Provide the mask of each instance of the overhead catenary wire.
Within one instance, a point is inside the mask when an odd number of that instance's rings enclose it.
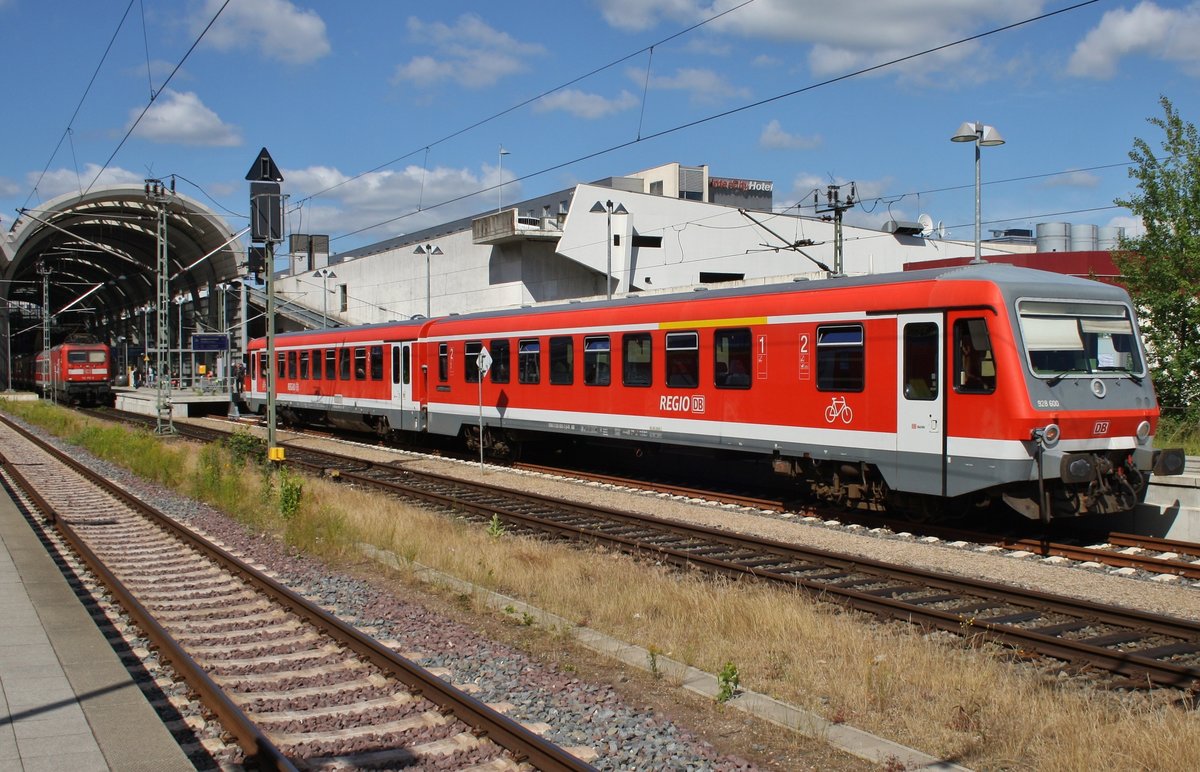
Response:
[[[894,66],[1073,11],[1095,4],[1100,0],[1083,0],[1077,3],[898,57],[782,93],[669,127],[643,136],[639,133],[636,138],[614,144],[513,178],[509,183],[528,180],[645,142],[657,139],[791,97]],[[456,132],[438,141],[443,142],[560,89],[636,55],[639,51],[523,102]],[[417,211],[410,211],[376,223],[358,228],[330,238],[331,242],[357,235],[417,215]],[[493,191],[498,187],[493,185],[462,194],[425,207],[422,211],[435,209]],[[359,177],[390,165],[393,161],[312,194],[309,198],[316,197]],[[701,25],[697,24],[672,36],[676,37]],[[731,8],[727,13],[742,7],[748,3]]]

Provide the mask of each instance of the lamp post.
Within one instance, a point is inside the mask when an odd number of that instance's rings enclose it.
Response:
[[[498,196],[498,206],[497,213],[502,210],[503,165],[503,156],[510,154],[510,151],[505,150],[502,145],[500,145],[498,155],[498,171],[499,175]]]
[[[323,267],[314,271],[313,276],[322,278],[323,296],[323,308],[322,312],[323,328],[328,327],[327,316],[327,298],[328,294],[327,283],[328,279],[333,278],[337,278],[336,273],[331,269],[327,267]]]
[[[437,246],[429,244],[416,246],[413,254],[422,254],[425,256],[426,268],[426,295],[427,305],[426,318],[431,318],[431,277],[430,255],[442,255],[445,253]]]
[[[612,214],[629,214],[620,202],[615,205],[613,201],[609,200],[605,202],[597,201],[589,211],[593,213],[606,213],[607,217],[607,263],[605,280],[606,286],[606,296],[610,301],[612,297],[612,247],[613,243]]]
[[[950,139],[954,142],[973,142],[975,146],[975,234],[974,238],[975,252],[973,263],[982,263],[981,250],[981,203],[980,146],[996,146],[1004,144],[1005,140],[994,127],[977,122],[964,122]]]

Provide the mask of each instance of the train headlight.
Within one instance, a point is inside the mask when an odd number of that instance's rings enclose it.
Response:
[[[1145,444],[1150,440],[1151,427],[1150,423],[1144,419],[1138,426],[1136,432],[1137,440],[1139,444]]]
[[[1059,441],[1061,434],[1060,428],[1057,424],[1051,423],[1042,428],[1034,429],[1031,436],[1045,447],[1053,447]]]

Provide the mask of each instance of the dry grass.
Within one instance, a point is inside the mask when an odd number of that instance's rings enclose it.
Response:
[[[906,624],[879,625],[810,598],[732,581],[716,581],[634,561],[622,555],[592,553],[505,535],[492,538],[480,526],[471,526],[316,480],[306,493],[325,506],[342,505],[348,530],[358,538],[412,561],[417,561],[716,674],[728,660],[737,664],[742,685],[934,754],[978,769],[1103,770],[1192,770],[1200,768],[1200,716],[1151,697],[1131,700],[1046,682],[1034,673],[1002,661],[991,647],[973,648],[955,635],[924,636]]]
[[[735,663],[744,686],[976,769],[1101,770],[1191,770],[1200,768],[1200,717],[1153,695],[1134,700],[1045,681],[1033,671],[1008,664],[990,647],[972,648],[959,638],[943,634],[926,636],[904,624],[881,625],[817,600],[735,581],[715,581],[611,554],[588,552],[507,535],[489,535],[487,530],[324,480],[305,479],[300,513],[289,519],[276,518],[274,528],[293,543],[331,559],[357,559],[353,546],[360,541],[508,595],[714,674],[727,662]],[[246,491],[261,484],[250,471]]]

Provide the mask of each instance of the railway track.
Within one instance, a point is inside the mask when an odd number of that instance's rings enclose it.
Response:
[[[779,496],[765,497],[737,491],[695,487],[667,481],[639,479],[577,469],[565,469],[539,464],[521,462],[511,465],[516,469],[709,502],[732,505],[763,512],[782,513],[788,512],[817,518],[824,521],[848,522],[895,532],[918,530],[922,536],[933,536],[948,542],[967,542],[1045,557],[1059,557],[1082,563],[1132,569],[1151,574],[1175,576],[1185,580],[1200,581],[1200,544],[1134,534],[1110,533],[1092,541],[1088,546],[1046,536],[1008,535],[976,529],[900,521],[877,513],[813,506],[799,510]],[[183,435],[211,443],[227,433],[194,424],[181,424],[178,428]],[[143,416],[120,414],[119,420],[141,425],[154,423]],[[113,421],[113,411],[97,411],[89,414]],[[364,463],[349,460],[341,462],[348,470],[363,467]],[[328,472],[338,474],[332,464]]]
[[[661,561],[786,585],[878,615],[907,620],[929,627],[1001,642],[1018,649],[1127,676],[1130,684],[1190,687],[1200,682],[1200,624],[1168,617],[1103,606],[999,584],[965,579],[775,542],[740,537],[734,534],[483,485],[292,445],[286,462],[317,474],[419,500],[487,522],[498,516],[507,529],[599,543],[634,554],[652,554]],[[1116,557],[1106,550],[1088,550],[1088,559],[1100,552],[1111,558],[1180,572],[1194,566],[1172,558]],[[1013,547],[1037,546],[1013,541]],[[688,495],[677,488],[671,495]]]
[[[518,722],[456,688],[123,491],[7,421],[0,425],[0,451],[4,473],[102,581],[163,657],[191,686],[241,748],[241,763],[269,769],[350,768],[426,764],[483,771],[534,767],[545,770],[585,770],[591,767]]]
[[[808,592],[821,600],[835,601],[861,611],[1004,645],[1072,663],[1081,669],[1096,668],[1127,677],[1124,686],[1156,685],[1189,688],[1200,684],[1200,623],[975,580],[772,541],[534,494],[475,483],[443,475],[366,462],[310,449],[290,448],[287,463],[348,483],[373,488],[454,511],[483,523],[499,521],[510,531],[591,543],[680,566],[768,582]]]

